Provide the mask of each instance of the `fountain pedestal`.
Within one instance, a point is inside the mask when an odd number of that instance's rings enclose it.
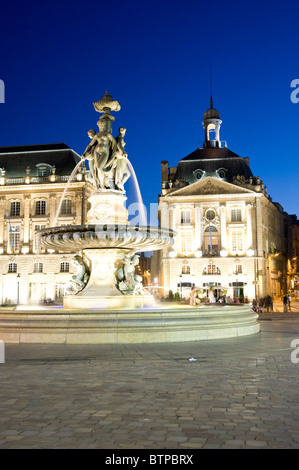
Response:
[[[82,250],[82,255],[89,265],[90,275],[87,285],[82,291],[75,295],[65,295],[63,299],[63,304],[64,308],[73,309],[86,309],[99,308],[103,309],[118,308],[124,309],[129,308],[141,308],[145,306],[149,307],[154,305],[154,300],[152,296],[144,294],[142,295],[123,295],[116,286],[116,271],[121,266],[124,250],[112,249],[86,249]],[[127,249],[126,254],[133,255],[134,253]]]
[[[125,202],[127,199],[124,192],[119,191],[111,189],[101,189],[94,191],[88,200],[91,205],[91,207],[87,214],[87,224],[121,224],[128,224],[128,212],[124,206]]]

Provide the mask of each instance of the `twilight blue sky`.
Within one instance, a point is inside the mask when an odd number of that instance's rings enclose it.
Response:
[[[299,19],[299,6],[297,1],[271,1],[247,2],[187,0],[113,1],[19,1],[2,2],[0,40],[0,79],[4,80],[6,88],[5,104],[0,104],[0,146],[64,142],[81,154],[89,142],[87,130],[95,127],[99,116],[95,111],[92,103],[100,99],[106,90],[121,103],[122,111],[115,113],[114,136],[120,126],[127,127],[126,149],[137,174],[145,204],[156,203],[160,190],[161,160],[168,160],[171,166],[176,166],[179,160],[192,152],[203,139],[202,115],[209,106],[210,94],[210,63],[212,63],[214,107],[219,110],[223,122],[220,136],[232,151],[243,157],[249,157],[252,172],[264,181],[273,200],[279,202],[288,213],[298,215],[299,155],[299,105],[291,102],[291,81],[299,78],[298,59]],[[128,181],[125,188],[132,203],[132,184]]]

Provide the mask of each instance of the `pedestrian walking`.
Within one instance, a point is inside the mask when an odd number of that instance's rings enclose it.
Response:
[[[284,295],[283,300],[284,313],[287,313],[288,311],[288,299],[287,295]]]
[[[265,299],[265,307],[267,312],[272,311],[273,311],[273,301],[271,296],[269,295],[267,295]]]
[[[195,294],[196,296],[195,292],[195,288],[193,286],[190,293],[190,304],[191,306],[195,306],[196,305]]]
[[[291,310],[291,304],[292,298],[290,294],[288,296],[288,308],[290,312]]]
[[[264,311],[264,299],[261,298],[259,301],[259,313],[263,313]]]

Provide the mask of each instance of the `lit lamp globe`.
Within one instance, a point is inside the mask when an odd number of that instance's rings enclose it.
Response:
[[[171,258],[175,258],[177,255],[176,251],[173,250],[169,252],[169,257]]]
[[[201,250],[197,250],[194,254],[196,258],[198,258],[202,257],[202,251]]]
[[[227,250],[223,249],[220,251],[220,256],[223,257],[229,256],[228,255],[228,254]]]
[[[252,249],[248,249],[247,252],[247,256],[253,256],[254,254],[254,250]]]

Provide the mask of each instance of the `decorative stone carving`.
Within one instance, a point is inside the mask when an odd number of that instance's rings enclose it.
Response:
[[[103,113],[98,122],[99,130],[98,134],[93,128],[88,133],[91,141],[82,155],[82,159],[88,159],[90,169],[88,178],[89,182],[98,189],[114,189],[124,191],[124,185],[131,174],[127,165],[127,154],[124,149],[125,146],[124,137],[126,130],[123,126],[119,128],[119,134],[115,140],[112,134],[112,124],[114,117],[110,115],[110,111],[120,111],[120,104],[116,101],[106,92],[102,99],[94,104],[96,111]]]
[[[72,263],[77,269],[77,271],[75,275],[73,275],[71,280],[67,286],[66,289],[67,294],[76,294],[84,289],[85,286],[87,285],[90,274],[88,265],[87,264],[84,260],[82,256],[77,255],[73,258]]]
[[[143,294],[142,279],[140,275],[135,274],[135,268],[139,263],[139,256],[135,254],[134,256],[124,255],[120,258],[122,262],[122,266],[117,269],[116,276],[116,283],[120,291],[124,294],[131,294],[138,295]]]

